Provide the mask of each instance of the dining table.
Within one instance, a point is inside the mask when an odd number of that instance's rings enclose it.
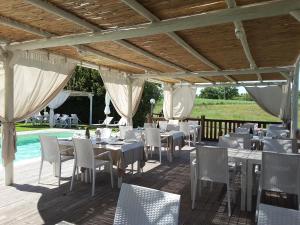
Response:
[[[113,139],[100,140],[92,139],[92,142],[95,156],[96,156],[103,152],[108,151],[111,153],[113,165],[117,168],[118,183],[118,187],[120,187],[123,179],[126,174],[126,168],[130,165],[132,165],[137,162],[137,173],[140,174],[141,172],[141,168],[143,168],[147,159],[144,149],[144,142],[140,141],[131,141],[127,142],[123,140]],[[64,155],[74,155],[73,143],[71,138],[59,138],[58,140],[61,150]],[[87,174],[85,180],[88,181],[88,177]]]

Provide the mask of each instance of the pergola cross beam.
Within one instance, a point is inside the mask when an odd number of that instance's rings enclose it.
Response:
[[[54,14],[71,22],[81,26],[85,28],[94,32],[100,32],[104,31],[103,29],[96,25],[91,23],[88,21],[79,17],[76,15],[60,8],[45,0],[25,0],[29,3],[50,13]],[[164,65],[175,69],[181,71],[185,71],[187,70],[183,68],[174,63],[171,62],[165,59],[155,55],[125,40],[115,40],[114,42],[120,45],[145,57],[155,61]]]
[[[192,55],[199,60],[210,67],[216,70],[220,70],[220,68],[216,65],[210,61],[204,56],[197,51],[184,40],[174,32],[168,32],[167,35],[175,41],[178,45],[182,47]],[[135,0],[120,0],[124,3],[142,16],[146,18],[151,22],[153,23],[160,22],[161,20],[141,4]],[[232,82],[236,82],[236,80],[227,75],[223,76],[225,77]]]

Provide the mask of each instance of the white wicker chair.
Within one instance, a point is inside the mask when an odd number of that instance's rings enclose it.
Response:
[[[145,130],[145,145],[146,147],[150,147],[151,156],[152,158],[152,148],[158,148],[159,154],[159,160],[161,164],[161,143],[160,130],[157,128],[148,128],[146,129]]]
[[[278,138],[288,138],[289,136],[289,130],[281,129],[268,129],[266,135],[267,137]]]
[[[243,138],[237,137],[233,137],[221,136],[223,137],[219,137],[219,139],[218,146],[224,148],[228,148],[243,149],[244,147],[244,142]]]
[[[228,157],[228,153],[227,148],[223,148],[212,146],[200,146],[196,151],[196,162],[192,169],[194,169],[192,183],[194,187],[192,187],[192,209],[195,209],[196,192],[198,184],[198,180],[200,181],[199,188],[201,193],[201,181],[205,181],[222,183],[226,184],[227,188],[228,206],[228,215],[231,215],[230,193],[229,174]]]
[[[300,203],[299,199],[300,195],[300,154],[291,154],[281,153],[267,152],[263,151],[262,156],[262,167],[259,185],[257,199],[257,206],[260,204],[262,190],[266,190],[271,191],[288,193],[289,194],[293,194],[297,195],[299,208],[300,210]],[[257,218],[259,207],[256,210],[256,218]]]
[[[126,133],[127,131],[132,130],[133,130],[133,127],[131,126],[119,126],[120,136],[119,134],[120,139],[125,139]]]
[[[93,147],[90,139],[81,139],[73,138],[73,141],[75,153],[75,157],[73,171],[70,189],[71,192],[73,188],[73,187],[75,172],[77,167],[81,167],[83,168],[90,169],[92,173],[92,196],[94,196],[95,190],[95,186],[96,172],[97,172],[96,168],[99,168],[103,166],[109,166],[110,170],[111,179],[111,183],[112,189],[114,184],[113,179],[113,170],[111,154],[109,151],[104,152],[96,156],[95,157]],[[101,156],[106,156],[110,159],[108,160],[109,161],[96,159],[96,157],[103,157]]]
[[[187,122],[180,122],[179,125],[179,131],[183,132],[186,139],[187,139],[189,145],[190,147],[191,141],[191,135],[195,135],[193,134],[195,133],[191,133],[192,129],[191,128]],[[193,136],[193,140],[194,140],[194,136]],[[194,145],[196,144],[194,143],[193,143]]]
[[[235,129],[235,133],[240,134],[249,134],[250,130],[249,128],[245,127],[239,127]]]
[[[123,183],[121,189],[118,201],[114,219],[114,225],[177,225],[178,221],[180,205],[180,195],[175,194],[161,191],[144,187]]]
[[[251,144],[251,137],[249,133],[232,133],[228,134],[232,137],[241,138],[243,139],[243,148],[245,149],[249,149],[249,151],[252,147]]]
[[[59,167],[58,181],[58,185],[60,186],[61,172],[61,166],[62,162],[75,158],[72,156],[65,156],[61,154],[57,138],[43,135],[40,136],[41,150],[41,161],[39,173],[38,183],[40,183],[41,175],[42,174],[43,162],[46,161],[52,164],[57,164]]]
[[[280,153],[297,153],[298,150],[297,141],[296,139],[266,139],[262,142],[264,143],[263,150],[264,151],[268,151]]]
[[[155,128],[155,123],[144,123],[144,127],[145,129],[148,128]]]

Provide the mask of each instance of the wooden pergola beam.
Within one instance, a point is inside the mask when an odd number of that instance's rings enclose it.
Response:
[[[151,68],[140,65],[117,57],[98,50],[96,50],[87,46],[82,45],[78,45],[76,46],[72,46],[77,49],[79,53],[83,53],[87,55],[91,55],[108,59],[121,64],[128,66],[146,71],[160,72]],[[1,16],[0,17],[0,24],[16,29],[24,31],[30,33],[38,35],[44,37],[48,37],[55,36],[55,34],[46,31],[17,21]],[[6,39],[5,43],[9,42]]]
[[[19,22],[3,16],[0,16],[0,24],[6,26],[17,29],[25,31],[29,33],[35,34],[39,36],[46,37],[50,37],[54,35],[50,33],[41,29],[28,25]]]
[[[300,22],[300,8],[299,10],[291,11],[290,14],[291,15]]]
[[[196,58],[205,64],[216,70],[220,70],[220,68],[216,65],[210,61],[204,56],[202,55],[191,46],[184,40],[174,32],[168,32],[167,35],[171,38],[180,46]],[[160,22],[161,20],[141,4],[135,0],[120,0],[124,3],[142,16],[146,18],[151,22],[153,23]],[[229,80],[233,82],[237,82],[234,79],[227,75],[224,76]]]
[[[246,33],[243,25],[241,21],[236,20],[235,22],[234,20],[235,32],[236,36],[240,41],[242,45],[245,55],[250,65],[250,68],[257,68],[257,66],[251,52],[248,42]],[[235,0],[226,0],[228,7],[232,9],[237,7],[236,2]],[[262,77],[261,74],[257,73],[256,75],[257,75],[259,81],[262,81]]]
[[[52,14],[54,14],[69,21],[85,28],[94,32],[100,32],[104,31],[103,29],[96,25],[91,23],[88,21],[81,18],[74,14],[60,8],[49,2],[45,0],[26,0],[27,2]],[[126,48],[152,60],[169,67],[181,71],[185,71],[187,70],[171,62],[153,54],[141,48],[136,46],[129,42],[125,40],[116,40],[114,42]]]
[[[171,73],[156,73],[152,74],[148,73],[144,74],[136,74],[130,75],[134,78],[154,78],[165,77],[174,78],[191,76],[200,77],[202,78],[203,76],[206,77],[223,76],[227,74],[237,75],[241,76],[245,75],[249,75],[259,73],[261,74],[266,73],[288,73],[294,69],[294,66],[290,66],[288,67],[259,67],[255,69],[250,68],[244,69],[231,70],[213,71],[201,71],[189,72],[181,73],[183,72]]]
[[[221,86],[228,86],[239,87],[262,86],[282,85],[288,84],[287,83],[287,81],[282,81],[264,82],[259,82],[255,81],[257,82],[251,82],[235,83],[218,83],[211,85],[213,84],[202,84],[198,83],[191,86],[198,87],[204,87]]]
[[[113,30],[99,32],[71,35],[63,36],[17,43],[12,43],[6,47],[10,50],[30,50],[42,48],[59,47],[59,46],[74,45],[109,41],[113,41],[130,38],[147,36],[162,33],[172,32],[181,30],[197,28],[238,21],[269,17],[276,16],[285,15],[300,8],[300,0],[278,0],[276,1],[271,1],[247,5],[230,9],[222,9],[203,13],[196,15],[170,19],[155,23],[149,24],[145,24]]]

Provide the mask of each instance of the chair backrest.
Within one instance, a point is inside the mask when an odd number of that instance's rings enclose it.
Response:
[[[55,114],[54,116],[54,120],[57,120],[60,116],[60,114]]]
[[[109,139],[111,137],[112,129],[110,128],[103,128],[100,130],[101,134],[101,138],[104,139]]]
[[[50,162],[50,163],[59,162],[60,152],[59,145],[56,137],[53,137],[44,135],[40,135],[40,139],[42,155],[43,160]]]
[[[126,130],[124,139],[126,140],[124,141],[129,140],[137,140],[137,138],[134,130]]]
[[[247,134],[241,133],[230,133],[230,136],[233,137],[239,138],[243,138],[244,145],[243,146],[244,149],[251,149],[251,136],[248,132]]]
[[[265,190],[280,192],[283,192],[291,194],[299,194],[299,190],[300,188],[299,184],[300,174],[300,154],[273,153],[275,152],[262,152],[262,163],[261,184],[261,188]]]
[[[222,183],[227,183],[229,178],[228,157],[227,148],[223,148],[212,146],[201,146],[196,150],[198,174],[198,179]]]
[[[178,221],[180,205],[180,195],[175,194],[161,191],[144,187],[123,183],[120,192],[116,210],[114,220],[114,225],[122,225],[126,224],[135,225],[177,225]]]
[[[155,124],[153,123],[144,123],[144,128],[155,128]]]
[[[235,133],[241,134],[239,133],[244,134],[249,134],[250,130],[249,128],[245,127],[239,127],[235,129]]]
[[[244,142],[243,138],[236,137],[232,137],[222,136],[224,137],[219,137],[219,139],[218,146],[224,148],[228,148],[243,149],[244,147]]]
[[[161,140],[160,133],[160,129],[156,128],[146,128],[145,131],[145,143],[147,146],[160,147],[161,147]]]
[[[296,139],[264,139],[263,143],[264,143],[263,147],[263,151],[268,151],[280,153],[297,153],[298,148]]]
[[[74,149],[75,154],[75,158],[78,167],[93,168],[94,164],[94,153],[92,144],[90,139],[83,139],[73,138]]]
[[[244,128],[248,128],[250,132],[250,128],[251,129],[253,130],[258,127],[258,124],[256,123],[245,123],[243,124],[239,127]]]
[[[168,124],[179,125],[179,120],[170,120],[169,119]]]
[[[124,126],[127,125],[127,119],[123,117],[118,121],[118,125],[120,126]]]
[[[109,125],[113,119],[113,117],[106,117],[104,121],[103,122],[104,125]]]
[[[133,130],[133,127],[131,126],[119,126],[120,135],[120,139],[125,139],[126,132],[129,130]]]
[[[180,122],[179,125],[179,131],[183,132],[185,136],[189,136],[190,135],[190,131],[191,129],[188,123],[186,122]]]
[[[169,124],[168,122],[166,129],[168,131],[179,131],[179,125],[173,124]]]
[[[188,120],[188,124],[191,125],[198,125],[198,121],[196,120]]]
[[[282,124],[269,124],[268,126],[268,130],[285,130],[286,129],[284,125]]]
[[[267,137],[278,138],[288,138],[289,136],[289,130],[277,129],[268,129],[266,135]]]
[[[167,126],[168,122],[166,121],[159,121],[159,128],[162,130],[167,130]]]

